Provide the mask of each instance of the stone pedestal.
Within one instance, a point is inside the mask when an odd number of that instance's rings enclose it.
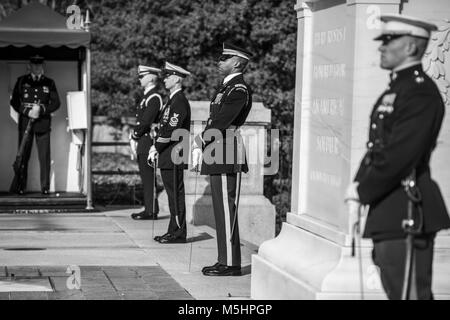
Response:
[[[298,1],[295,7],[298,19],[297,75],[296,82],[292,192],[291,210],[279,236],[262,244],[257,255],[252,256],[251,298],[259,299],[385,299],[377,270],[371,259],[372,244],[370,240],[357,241],[356,257],[351,257],[352,229],[349,225],[347,209],[343,201],[345,189],[353,177],[365,150],[370,112],[374,102],[388,83],[388,73],[379,68],[378,43],[371,40],[381,31],[376,17],[381,14],[407,11],[414,15],[428,19],[427,12],[414,10],[414,1],[403,2],[399,0],[317,0],[309,2]],[[437,299],[450,299],[450,232],[440,232],[436,241],[433,280],[433,290]],[[433,175],[444,190],[447,181],[441,183],[440,177],[446,177],[450,172],[442,159],[449,159],[448,116],[440,137],[439,151],[436,155],[440,162],[432,161]],[[441,6],[433,9],[450,13],[450,9],[439,0],[429,2],[427,6]],[[440,71],[448,67],[437,67]],[[446,202],[450,203],[446,192]]]
[[[238,214],[240,239],[258,246],[264,241],[274,238],[275,234],[275,221],[276,213],[275,208],[263,194],[264,176],[264,167],[266,156],[267,127],[271,121],[271,112],[260,103],[253,103],[252,109],[244,126],[240,129],[246,148],[249,170],[248,174],[242,174],[241,191]],[[187,222],[196,225],[207,225],[215,228],[215,224],[210,187],[208,177],[186,170],[184,178],[185,186]],[[205,124],[209,114],[209,101],[190,101],[191,107],[191,118],[192,124],[191,128],[192,138],[203,130]],[[166,205],[162,198],[162,210]]]

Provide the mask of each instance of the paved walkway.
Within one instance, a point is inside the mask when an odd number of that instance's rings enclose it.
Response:
[[[125,299],[129,298],[160,299],[244,299],[250,298],[250,267],[251,255],[257,251],[247,245],[242,246],[243,275],[239,277],[206,277],[201,274],[201,267],[215,263],[217,258],[215,230],[206,226],[188,226],[188,244],[160,244],[152,240],[153,236],[165,233],[168,223],[168,215],[162,215],[158,221],[133,221],[129,215],[137,210],[128,209],[89,213],[19,215],[0,214],[0,299],[40,298],[45,299]],[[81,289],[68,290],[66,283],[68,277],[67,268],[72,265],[80,267]],[[46,284],[50,283],[50,291],[24,292],[20,287],[20,281],[32,287],[31,280]],[[7,289],[14,284],[20,289]],[[35,276],[27,276],[29,271]],[[101,290],[94,290],[90,288],[101,288]],[[15,279],[10,278],[13,272]]]
[[[192,296],[183,288],[166,272],[160,266],[144,267],[108,267],[82,266],[78,268],[59,266],[44,266],[32,267],[5,267],[0,270],[0,289],[0,300],[102,300],[106,299],[111,300],[193,300]]]

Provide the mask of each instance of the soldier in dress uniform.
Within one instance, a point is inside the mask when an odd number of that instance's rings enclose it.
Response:
[[[60,106],[60,99],[54,81],[44,75],[44,67],[43,69],[44,58],[38,55],[30,57],[30,73],[26,75],[19,77],[15,85],[10,103],[14,110],[19,113],[19,146],[22,139],[28,123],[31,119],[35,119],[30,132],[35,138],[38,151],[38,155],[40,166],[40,181],[42,194],[49,195],[50,181],[50,142],[51,120],[51,114],[57,110]],[[22,177],[22,181],[18,181],[18,190],[11,190],[20,194],[24,194],[27,182],[27,169],[32,147],[32,137],[25,146],[23,155],[24,163],[24,169]]]
[[[236,191],[240,182],[241,172],[249,172],[242,143],[238,129],[244,124],[252,106],[252,91],[244,81],[243,74],[252,54],[246,50],[231,44],[223,43],[223,51],[218,63],[218,70],[223,77],[223,81],[216,91],[211,101],[209,118],[203,132],[195,138],[193,145],[193,164],[195,168],[201,163],[201,175],[210,175],[210,181],[217,236],[218,259],[216,264],[202,268],[203,274],[209,276],[233,276],[241,274],[241,258],[238,220],[236,212],[239,195]]]
[[[185,77],[190,75],[190,72],[179,66],[166,62],[162,72],[166,89],[170,91],[169,101],[164,105],[160,119],[160,129],[158,133],[155,145],[151,147],[148,158],[150,162],[154,163],[156,159],[161,172],[162,181],[167,192],[170,212],[170,219],[167,233],[161,236],[156,236],[153,240],[163,243],[185,243],[187,234],[184,180],[184,170],[187,169],[187,161],[180,164],[172,158],[172,154],[177,152],[182,156],[181,152],[176,149],[180,142],[171,139],[175,130],[182,129],[189,133],[190,128],[191,116],[190,105],[182,90],[182,84]]]
[[[161,69],[140,65],[138,68],[138,75],[141,86],[144,88],[144,96],[137,107],[136,120],[136,124],[130,138],[131,149],[135,149],[141,178],[143,186],[143,193],[145,209],[141,212],[132,214],[131,217],[136,220],[156,220],[159,211],[159,207],[157,199],[155,199],[155,212],[153,212],[153,194],[156,180],[154,174],[154,169],[147,164],[148,153],[153,143],[153,139],[156,134],[156,126],[158,122],[158,116],[162,106],[162,100],[161,96],[157,91],[157,82]]]
[[[391,70],[391,81],[374,106],[370,119],[368,149],[361,163],[353,183],[347,188],[346,199],[350,204],[349,208],[356,208],[359,203],[370,206],[363,236],[373,240],[373,262],[379,267],[382,284],[389,299],[401,299],[404,288],[405,264],[407,254],[407,239],[412,239],[408,246],[412,248],[412,270],[410,298],[431,299],[432,267],[434,240],[437,231],[450,227],[450,220],[440,190],[431,177],[429,163],[431,154],[435,146],[444,116],[445,107],[437,86],[423,71],[421,61],[432,31],[438,29],[435,25],[410,17],[398,15],[384,15],[379,18],[384,22],[382,33],[375,40],[380,40],[381,68]],[[355,210],[350,210],[351,222],[357,219]],[[410,213],[413,219],[407,219]]]

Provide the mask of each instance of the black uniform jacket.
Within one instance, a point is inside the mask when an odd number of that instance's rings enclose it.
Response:
[[[34,123],[33,128],[34,132],[40,133],[44,133],[51,130],[51,113],[57,110],[60,106],[60,101],[54,81],[46,76],[42,75],[39,80],[34,81],[30,73],[29,74],[19,77],[15,85],[10,103],[14,110],[19,113],[19,130],[25,130],[29,120],[28,115],[31,108],[27,107],[26,103],[38,103],[41,107],[39,118]]]
[[[251,90],[244,80],[242,74],[238,74],[226,83],[221,85],[216,91],[211,101],[209,118],[203,133],[195,138],[196,144],[203,147],[203,159],[201,169],[201,174],[205,175],[234,173],[239,172],[248,172],[248,167],[245,152],[245,148],[239,133],[234,131],[244,124],[251,109],[252,103],[252,94]],[[208,137],[208,130],[213,129],[221,132],[221,138]]]
[[[408,199],[401,182],[416,169],[417,185],[422,195],[422,206],[424,214],[424,222],[423,229],[424,233],[431,233],[450,227],[450,220],[440,191],[437,185],[431,178],[429,163],[431,154],[436,145],[444,114],[444,104],[437,86],[423,71],[421,64],[399,71],[387,90],[383,93],[376,103],[371,114],[369,133],[368,149],[354,180],[359,182],[358,191],[361,203],[370,205],[364,236],[377,240],[392,238],[400,238],[405,236],[402,226],[402,220],[407,218],[407,207]]]
[[[155,147],[158,152],[158,167],[164,169],[173,169],[175,164],[171,157],[172,151],[173,148],[178,145],[176,153],[178,154],[182,162],[176,164],[186,170],[188,166],[188,154],[183,153],[182,143],[182,138],[172,140],[172,133],[178,129],[183,129],[188,133],[190,132],[191,114],[190,105],[183,92],[180,90],[170,99],[164,107],[159,121],[160,127],[155,145]]]
[[[153,123],[157,123],[159,113],[162,106],[162,99],[156,88],[153,88],[147,92],[137,107],[136,116],[136,125],[133,132],[132,138],[138,142],[137,147],[137,154],[148,155],[150,148],[153,144],[150,134],[151,128]]]

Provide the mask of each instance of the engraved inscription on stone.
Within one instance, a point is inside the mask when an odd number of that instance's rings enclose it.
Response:
[[[346,27],[340,27],[342,28],[338,28],[326,31],[315,32],[314,35],[314,46],[320,46],[329,45],[329,44],[342,42],[346,40]]]
[[[344,98],[314,98],[312,104],[312,112],[314,115],[333,116],[337,116],[342,117],[344,114]]]
[[[345,63],[338,63],[334,64],[326,64],[314,65],[313,68],[313,75],[314,79],[342,79],[346,77],[346,67]]]
[[[338,187],[338,189],[341,185],[341,177],[333,174],[331,174],[321,171],[316,170],[312,170],[309,175],[310,180],[313,181],[320,182],[329,186]]]
[[[339,155],[339,141],[337,137],[333,136],[317,136],[316,139],[316,150],[319,152],[334,155]]]

